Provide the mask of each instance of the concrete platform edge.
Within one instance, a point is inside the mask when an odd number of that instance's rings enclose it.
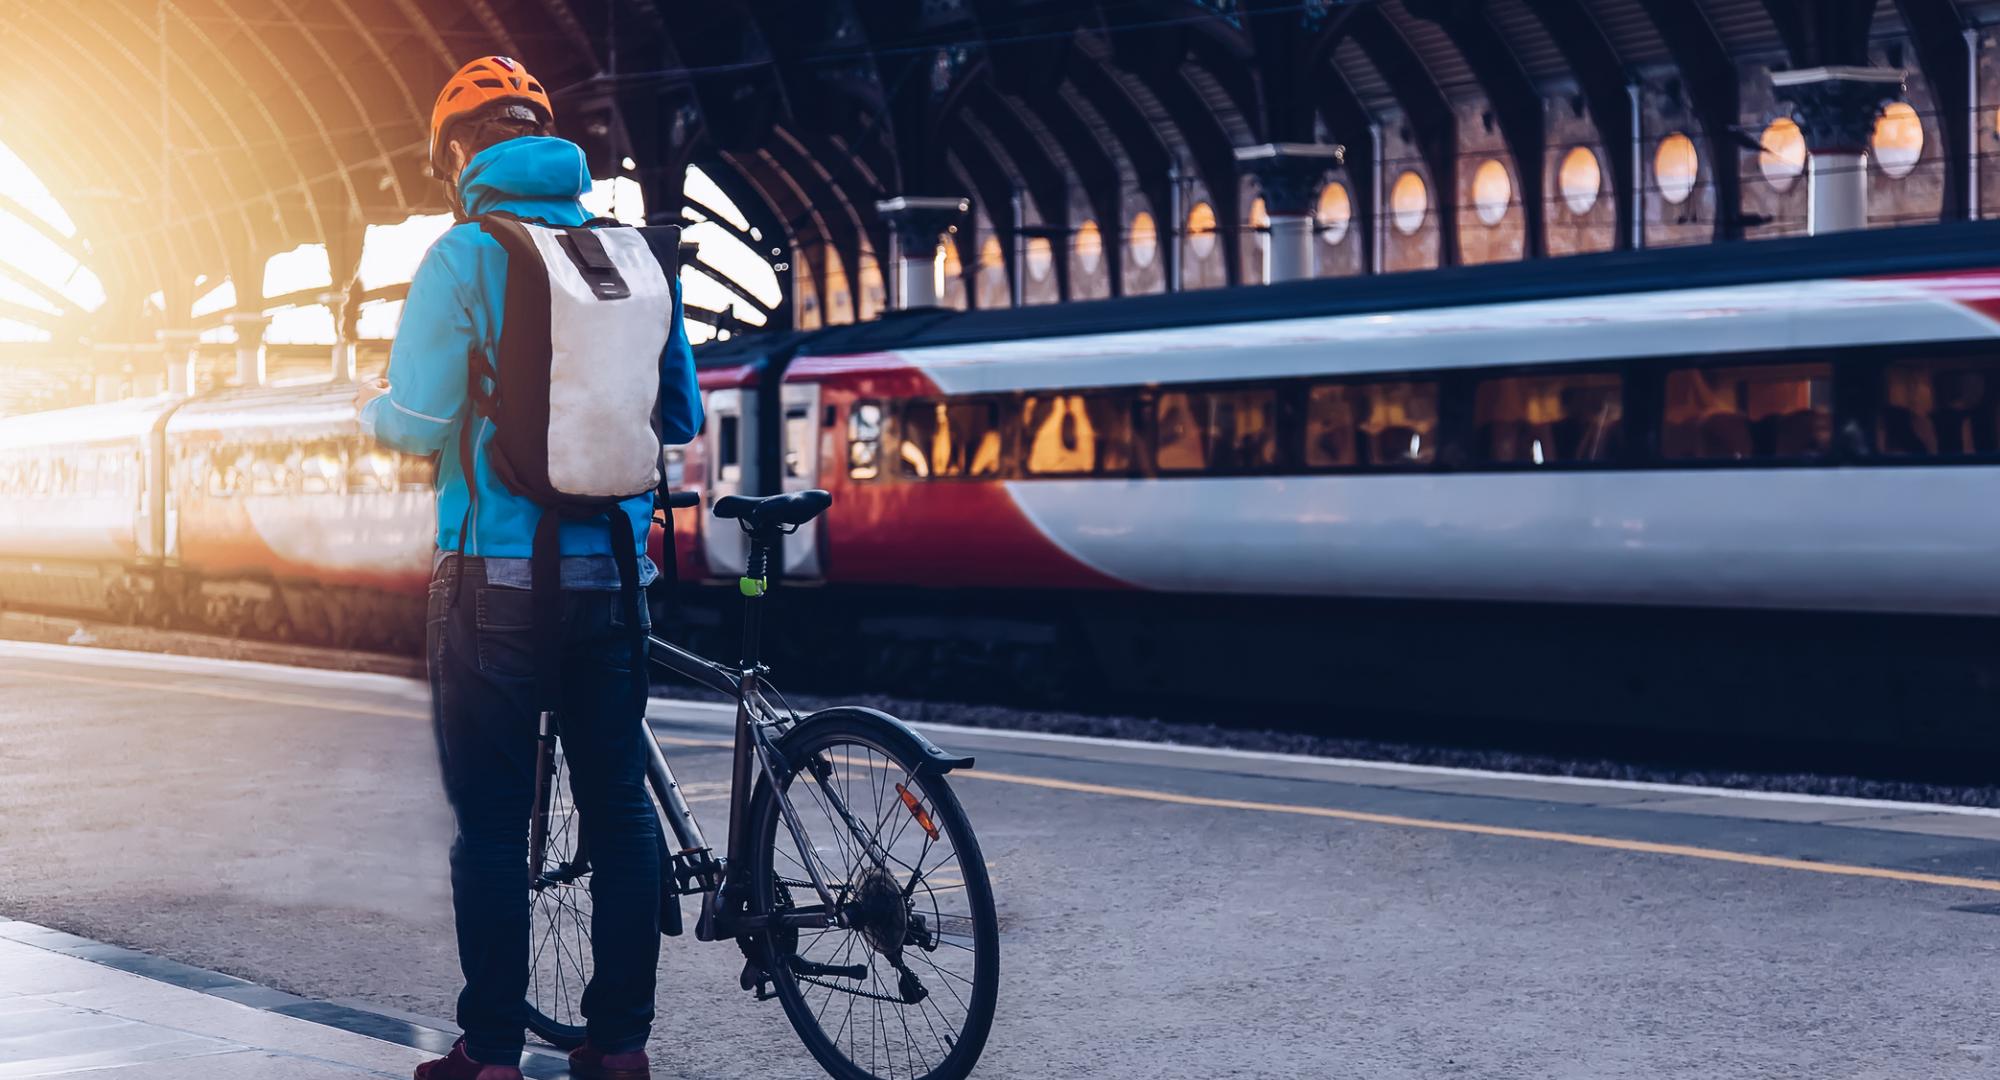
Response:
[[[185,990],[191,990],[249,1007],[427,1052],[445,1054],[459,1034],[457,1027],[449,1022],[399,1012],[393,1015],[370,1010],[351,1000],[337,1002],[308,999],[233,976],[68,933],[31,922],[0,918],[0,938],[115,969]],[[569,1080],[566,1056],[551,1048],[528,1046],[521,1072],[536,1080]]]

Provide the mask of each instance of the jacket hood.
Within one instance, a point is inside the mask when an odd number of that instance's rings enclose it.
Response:
[[[539,199],[560,200],[572,204],[593,186],[582,150],[572,142],[555,137],[526,136],[497,143],[473,156],[458,181],[465,212],[474,216],[492,211],[505,203]]]

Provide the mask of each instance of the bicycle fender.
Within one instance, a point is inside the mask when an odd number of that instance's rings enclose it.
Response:
[[[955,755],[944,750],[903,721],[889,714],[875,709],[855,706],[838,706],[813,713],[802,719],[777,742],[783,748],[813,725],[841,719],[855,720],[878,725],[884,737],[899,743],[912,759],[920,762],[919,771],[940,774],[973,766],[974,758],[967,755]]]

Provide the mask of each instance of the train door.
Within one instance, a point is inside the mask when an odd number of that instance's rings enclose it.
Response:
[[[157,560],[162,554],[163,538],[157,529],[155,509],[158,489],[154,481],[154,465],[157,458],[157,452],[150,437],[142,437],[140,444],[131,454],[128,466],[133,481],[131,490],[135,551],[141,561]]]
[[[782,391],[784,422],[782,430],[783,490],[787,492],[806,490],[819,486],[820,389],[817,383],[784,384]],[[793,579],[816,579],[822,576],[819,553],[822,523],[817,519],[784,540],[783,576]]]
[[[146,555],[171,562],[179,558],[178,496],[174,489],[175,473],[165,436],[166,421],[172,414],[171,410],[158,421],[144,439],[142,482],[143,529],[148,537]]]
[[[708,463],[707,488],[711,507],[714,500],[727,495],[757,493],[754,446],[755,392],[736,388],[711,390],[707,398],[702,446]],[[746,571],[747,541],[736,522],[716,520],[704,507],[700,516],[706,570],[713,576],[738,577]]]

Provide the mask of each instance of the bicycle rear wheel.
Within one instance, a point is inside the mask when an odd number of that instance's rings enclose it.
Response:
[[[789,1019],[816,1060],[838,1080],[958,1080],[969,1073],[983,1049],[994,1014],[998,982],[998,927],[987,868],[968,820],[943,775],[925,769],[894,728],[863,710],[836,709],[815,716],[785,742],[784,785],[822,879],[833,894],[846,927],[768,931],[758,935],[757,952]],[[750,815],[752,912],[759,914],[825,911],[773,790],[761,783]]]
[[[526,1027],[538,1037],[559,1049],[572,1050],[585,1043],[585,1022],[581,1010],[582,996],[593,969],[590,932],[592,907],[589,854],[570,787],[570,778],[564,755],[558,748],[553,755],[547,816],[547,840],[541,873],[530,887],[530,975],[526,1006]]]

